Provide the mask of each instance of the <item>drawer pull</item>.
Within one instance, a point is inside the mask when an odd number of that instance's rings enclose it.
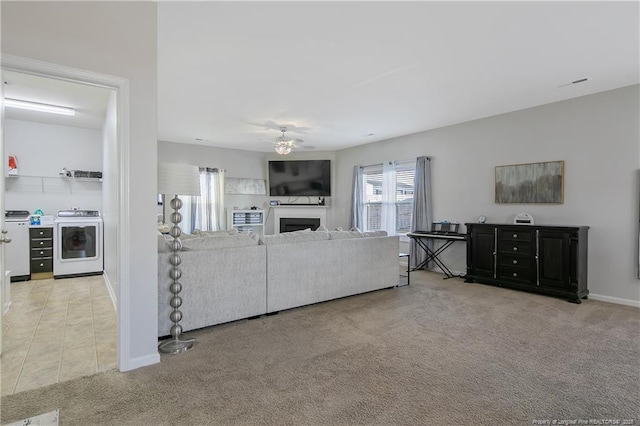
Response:
[[[39,265],[42,267],[45,265],[42,263]]]
[[[42,241],[39,243],[42,245],[45,243]]]
[[[44,235],[44,232],[42,231],[38,232],[41,234],[39,235]]]
[[[40,251],[40,255],[43,255],[44,253],[44,251]],[[514,263],[516,263],[515,260]]]
[[[512,275],[513,277],[517,277],[517,273],[514,272]]]
[[[516,233],[514,233],[513,236],[514,240],[516,238],[518,238],[518,234]]]
[[[514,259],[513,262],[514,265],[518,263],[518,261]]]
[[[518,251],[518,247],[513,247],[513,251]]]

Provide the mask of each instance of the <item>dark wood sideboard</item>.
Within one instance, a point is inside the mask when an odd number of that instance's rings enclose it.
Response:
[[[581,303],[581,299],[587,299],[589,292],[587,288],[587,268],[588,226],[551,226],[467,223],[467,267],[466,282],[477,282],[550,295],[565,298],[574,303]]]

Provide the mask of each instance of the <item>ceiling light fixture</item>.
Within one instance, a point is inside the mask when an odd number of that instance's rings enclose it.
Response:
[[[280,155],[285,155],[289,154],[292,150],[292,144],[289,142],[276,142],[275,147],[275,151]]]
[[[275,147],[275,152],[281,155],[287,155],[291,152],[294,145],[293,140],[285,136],[285,132],[287,131],[287,128],[283,126],[284,127],[279,127],[283,135],[276,138]]]
[[[47,104],[40,103],[9,98],[5,98],[4,103],[5,107],[9,107],[28,110],[34,111],[51,113],[64,115],[75,116],[75,110],[72,108],[55,105]]]

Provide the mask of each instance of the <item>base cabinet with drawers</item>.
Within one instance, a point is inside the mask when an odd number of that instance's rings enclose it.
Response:
[[[29,229],[30,241],[30,265],[31,279],[40,279],[53,278],[53,227],[35,227]]]
[[[485,224],[467,223],[467,268],[466,281],[490,284],[566,298],[571,302],[579,303],[588,297],[587,274],[588,226],[548,226]]]

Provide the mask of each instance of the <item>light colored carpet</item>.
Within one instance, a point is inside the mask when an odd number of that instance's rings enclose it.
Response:
[[[60,425],[472,425],[531,425],[535,420],[632,419],[640,425],[640,309],[587,300],[578,305],[554,298],[477,284],[466,284],[459,279],[443,280],[439,273],[412,272],[411,286],[385,290],[296,309],[249,321],[245,320],[192,333],[200,341],[194,350],[177,356],[162,356],[162,363],[127,373],[108,372],[2,398],[2,421],[9,422],[60,407]]]

